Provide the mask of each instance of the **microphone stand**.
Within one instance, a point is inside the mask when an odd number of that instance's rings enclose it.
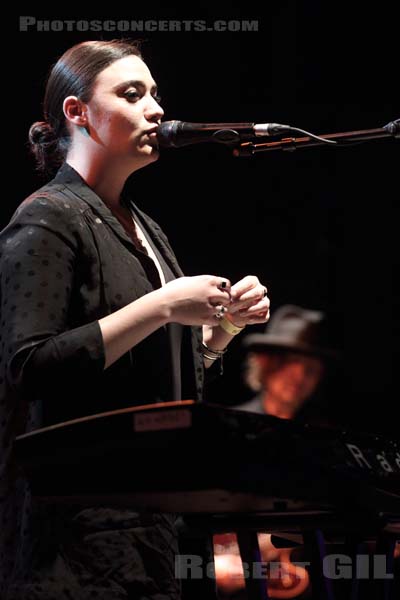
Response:
[[[391,137],[400,138],[400,118],[380,128],[356,131],[328,134],[317,136],[323,139],[319,140],[309,137],[287,137],[277,141],[259,143],[251,142],[245,142],[233,150],[233,155],[237,157],[252,156],[257,153],[276,150],[293,151],[298,149],[318,146],[322,145],[329,146],[335,146],[325,142],[323,140],[331,140],[336,142],[336,147],[344,147],[355,142],[360,143],[369,140],[387,138]]]

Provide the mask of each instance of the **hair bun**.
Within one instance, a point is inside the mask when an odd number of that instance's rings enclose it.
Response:
[[[29,142],[33,145],[50,143],[54,142],[56,138],[55,133],[53,129],[49,123],[44,121],[40,121],[33,123],[29,130]]]
[[[63,161],[63,156],[60,151],[59,144],[55,131],[49,123],[44,121],[39,121],[34,123],[33,123],[29,130],[29,144],[31,152],[35,158],[38,170],[46,174],[53,174],[59,168]]]

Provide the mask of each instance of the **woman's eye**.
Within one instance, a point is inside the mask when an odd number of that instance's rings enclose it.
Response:
[[[124,95],[125,97],[130,100],[135,100],[139,98],[139,94],[137,91],[129,90],[124,93]]]
[[[140,93],[134,90],[128,90],[124,92],[124,97],[125,97],[130,101],[134,101],[138,100],[142,97]],[[161,101],[161,97],[160,96],[156,94],[157,95],[152,95],[152,98],[158,103],[162,102]]]

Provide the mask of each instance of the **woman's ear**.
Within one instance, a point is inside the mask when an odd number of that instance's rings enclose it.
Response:
[[[87,108],[85,103],[84,103],[75,96],[69,96],[64,99],[63,106],[63,110],[66,120],[70,123],[79,127],[87,128],[87,121]]]

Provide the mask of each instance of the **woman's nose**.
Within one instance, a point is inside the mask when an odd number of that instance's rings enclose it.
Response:
[[[164,111],[160,105],[157,101],[153,96],[151,96],[146,107],[145,115],[147,119],[148,120],[152,121],[156,120],[160,120],[164,115]]]

